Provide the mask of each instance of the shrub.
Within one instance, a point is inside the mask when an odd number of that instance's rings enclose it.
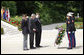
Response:
[[[21,26],[21,24],[18,25],[18,30],[21,31],[22,31]]]
[[[1,34],[4,34],[4,31],[2,27],[1,30]]]
[[[83,22],[75,22],[75,28],[78,29],[83,29]],[[66,24],[63,24],[62,27],[65,29],[66,29]],[[56,29],[60,28],[61,26],[59,24],[57,27],[56,25]]]
[[[83,22],[83,18],[75,18],[75,21],[78,22]]]

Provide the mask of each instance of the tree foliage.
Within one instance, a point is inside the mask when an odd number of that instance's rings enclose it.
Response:
[[[76,16],[78,12],[82,18],[83,16],[83,1],[2,1],[1,6],[10,7],[11,15],[16,15],[14,14],[19,15],[21,15],[25,13],[29,15],[29,16],[33,13],[39,12],[41,17],[40,19],[43,24],[48,24],[52,23],[61,22],[65,21],[65,19],[67,12],[74,12]]]

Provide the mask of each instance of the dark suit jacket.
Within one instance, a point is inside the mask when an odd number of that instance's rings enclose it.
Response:
[[[37,18],[34,19],[34,20],[36,27],[37,31],[35,32],[38,32],[42,30],[41,23],[39,19]]]
[[[72,22],[71,23],[72,31],[76,31],[75,24],[74,24],[75,20],[75,18],[71,18],[71,21],[73,20],[74,22]]]
[[[76,29],[74,23],[71,21],[75,19],[70,18],[70,20],[67,19],[66,22],[67,26],[66,24],[66,31],[71,31],[69,32],[76,31]],[[70,23],[71,24],[68,24],[68,20]]]
[[[34,33],[33,29],[36,29],[37,31],[35,23],[33,19],[30,19],[30,33]]]
[[[22,33],[24,34],[28,34],[29,32],[29,19],[26,20],[22,19],[21,27],[22,29]]]
[[[68,18],[66,21],[66,31],[72,31],[71,27],[71,19],[69,20]],[[70,24],[68,24],[68,20],[70,23]]]

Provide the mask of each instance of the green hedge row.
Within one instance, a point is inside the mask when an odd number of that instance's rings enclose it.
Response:
[[[75,28],[78,29],[83,29],[83,22],[75,22]],[[62,28],[66,29],[66,24],[64,24],[60,26],[59,24],[56,28],[57,29],[61,27],[64,27]]]
[[[4,30],[1,26],[1,34],[4,34]]]
[[[78,22],[83,22],[83,18],[75,18],[75,21]]]

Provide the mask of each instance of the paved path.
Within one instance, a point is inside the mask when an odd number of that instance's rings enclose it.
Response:
[[[20,30],[19,32],[16,27],[10,25],[5,23],[6,22],[0,22],[4,24],[1,25],[5,28],[5,34],[3,35],[1,35],[1,54],[83,54],[83,29],[78,29],[76,32],[76,40],[77,44],[76,42],[77,46],[77,47],[71,50],[67,50],[68,45],[68,41],[67,36],[66,34],[65,36],[62,41],[63,41],[59,47],[58,49],[58,45],[54,46],[54,42],[56,38],[58,32],[59,31],[55,29],[51,30],[43,30],[42,33],[41,45],[44,46],[42,48],[32,49],[31,51],[31,49],[27,51],[23,51],[23,36]],[[29,47],[29,40],[28,41],[28,49]],[[27,38],[29,39],[29,37]]]
[[[42,26],[42,30],[52,30],[56,28],[56,26],[66,24],[64,23],[55,23],[53,24]]]

